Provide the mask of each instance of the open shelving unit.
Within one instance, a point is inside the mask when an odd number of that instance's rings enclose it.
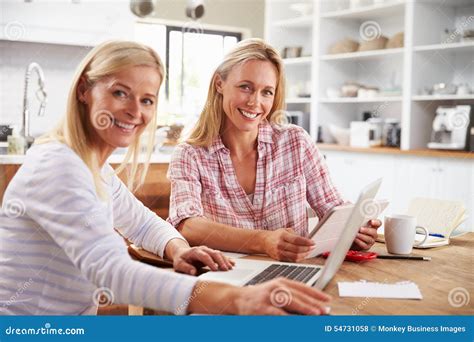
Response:
[[[277,27],[290,28],[310,28],[312,25],[313,21],[313,17],[310,15],[307,16],[297,17],[278,21],[272,24]]]
[[[413,102],[414,101],[437,101],[456,100],[474,100],[474,95],[416,95],[412,97]]]
[[[286,58],[283,60],[286,66],[287,65],[305,65],[309,64],[309,66],[312,62],[312,57],[308,56],[306,57],[290,58]]]
[[[394,97],[386,97],[364,98],[351,97],[329,98],[320,98],[319,101],[321,103],[373,103],[396,102],[400,102],[402,101],[402,97],[396,96],[392,96]]]
[[[417,52],[425,51],[429,52],[446,50],[469,51],[474,54],[474,41],[471,42],[463,42],[447,43],[435,44],[416,46],[412,49]]]
[[[274,1],[268,0],[266,6],[265,38],[281,51],[286,47],[303,46],[303,57],[285,60],[288,96],[287,101],[289,110],[301,110],[305,112],[305,127],[314,139],[318,138],[318,125],[322,128],[323,141],[332,142],[327,126],[332,124],[348,128],[351,121],[361,121],[363,111],[375,111],[383,118],[395,118],[400,120],[402,129],[401,150],[425,150],[430,139],[432,123],[437,106],[444,105],[469,104],[474,106],[474,94],[426,95],[426,88],[438,83],[468,84],[474,93],[474,67],[472,63],[474,52],[474,41],[461,41],[459,33],[445,36],[445,28],[451,31],[457,28],[474,29],[474,6],[474,0],[366,0],[358,2],[362,6],[350,7],[356,1],[347,0],[322,1],[314,0],[297,1],[312,4],[312,15],[299,15],[290,8],[295,1],[285,0]],[[373,22],[380,34],[390,38],[400,32],[404,32],[404,47],[336,54],[329,54],[329,47],[345,37],[361,42],[361,26]],[[395,96],[384,96],[369,98],[328,98],[327,88],[340,88],[345,82],[354,82],[379,88]],[[311,82],[311,98],[300,98],[295,93],[295,85]],[[422,17],[423,25],[418,22]]]
[[[300,14],[290,9],[291,5],[295,2],[285,0],[283,1],[267,1],[265,12],[265,32],[266,40],[270,42],[281,53],[284,58],[287,82],[286,96],[287,110],[290,112],[295,112],[300,121],[298,123],[308,131],[310,131],[312,114],[311,110],[314,99],[308,96],[311,89],[312,81],[312,70],[314,62],[313,51],[313,42],[314,14]],[[285,58],[283,51],[285,47],[295,47],[297,46],[303,47],[301,56],[293,58]],[[301,0],[307,4],[311,4],[312,0]]]
[[[404,49],[402,48],[394,48],[392,49],[374,50],[370,51],[354,52],[349,53],[333,54],[328,54],[320,56],[320,60],[342,60],[373,59],[381,57],[382,58],[386,56],[393,55],[399,55],[403,53]]]
[[[374,17],[380,18],[385,17],[394,16],[402,14],[403,9],[398,2],[391,1],[393,2],[381,2],[377,4],[373,4],[359,7],[360,8],[351,9],[349,8],[340,10],[336,10],[328,8],[329,9],[319,16],[322,18],[343,19],[341,18],[350,19],[370,19]],[[335,8],[347,6],[346,2],[340,1],[336,3],[338,1],[333,1],[337,4],[331,5]]]

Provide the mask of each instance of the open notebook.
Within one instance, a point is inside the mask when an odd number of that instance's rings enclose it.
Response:
[[[427,228],[430,234],[440,234],[445,238],[430,236],[424,244],[414,248],[430,248],[449,244],[449,240],[454,230],[467,219],[465,205],[459,201],[451,201],[427,198],[416,198],[411,201],[406,214],[417,217],[417,225]],[[378,240],[384,242],[383,230],[379,230]],[[425,236],[421,234],[416,234],[415,241],[422,241]]]

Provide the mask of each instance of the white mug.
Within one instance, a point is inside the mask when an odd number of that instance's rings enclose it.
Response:
[[[385,241],[388,253],[405,255],[411,253],[414,246],[422,245],[429,237],[429,233],[427,229],[416,225],[416,217],[405,215],[385,215],[384,233]],[[425,237],[421,242],[415,243],[415,234],[418,229],[423,230]]]

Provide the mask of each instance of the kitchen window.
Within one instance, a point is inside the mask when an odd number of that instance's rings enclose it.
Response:
[[[201,111],[207,96],[209,83],[213,72],[222,59],[225,53],[233,46],[242,39],[242,32],[234,30],[223,30],[205,29],[197,23],[184,23],[180,25],[175,24],[171,25],[154,23],[141,23],[136,24],[136,40],[153,47],[159,54],[166,66],[167,78],[161,89],[158,120],[160,124],[165,125],[177,123],[189,124],[195,122]]]

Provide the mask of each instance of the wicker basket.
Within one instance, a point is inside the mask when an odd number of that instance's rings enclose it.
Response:
[[[355,41],[348,38],[346,38],[330,46],[329,51],[330,54],[334,54],[347,53],[358,51],[357,50],[359,46],[359,43]]]
[[[396,33],[393,37],[389,39],[385,47],[385,48],[389,49],[394,48],[400,48],[404,46],[404,33],[402,32]]]
[[[380,36],[382,37],[377,38],[367,41],[363,41],[359,46],[358,52],[359,51],[366,51],[373,50],[384,49],[386,44],[388,40],[388,38],[384,36]]]

